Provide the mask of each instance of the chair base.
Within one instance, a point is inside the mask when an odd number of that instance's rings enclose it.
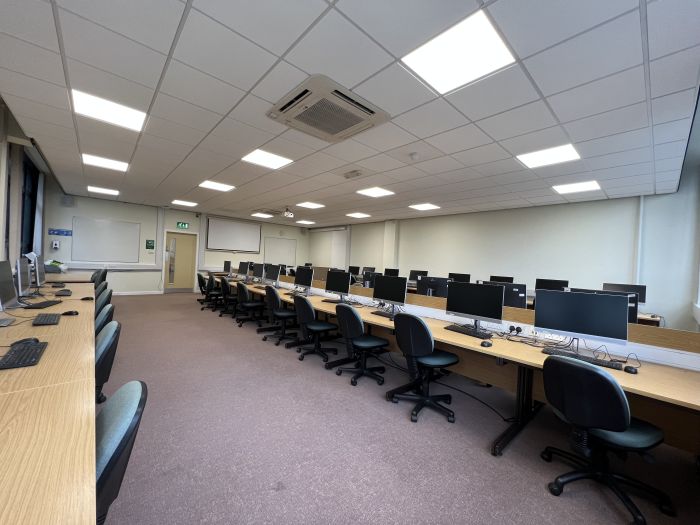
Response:
[[[373,354],[366,352],[362,352],[359,360],[355,363],[355,367],[341,367],[336,370],[336,375],[341,376],[343,372],[346,372],[354,374],[350,381],[352,386],[357,386],[358,379],[364,376],[370,377],[376,381],[378,385],[382,385],[384,382],[384,378],[380,374],[385,373],[385,367],[381,366],[367,367],[367,358],[373,356]]]
[[[411,413],[411,422],[417,422],[419,413],[425,408],[430,408],[444,415],[450,423],[455,423],[455,417],[454,412],[440,403],[451,404],[452,397],[450,394],[430,395],[429,390],[429,382],[426,377],[422,377],[407,384],[389,391],[386,394],[386,400],[396,403],[400,400],[408,400],[417,401]]]
[[[311,347],[300,347],[296,350],[300,354],[298,360],[303,361],[306,355],[319,355],[324,363],[328,361],[328,353],[337,354],[338,350],[335,348],[325,347],[321,347],[321,339],[319,333],[313,337],[314,345]]]
[[[266,341],[270,338],[277,338],[274,342],[275,346],[279,346],[283,340],[296,340],[297,336],[297,332],[287,332],[282,330],[278,330],[272,334],[266,335],[262,337],[262,341]]]
[[[257,323],[257,326],[260,327],[262,326],[262,319],[257,316],[253,313],[252,314],[240,316],[235,316],[233,321],[237,323],[238,327],[242,327],[246,322],[253,322]]]
[[[107,398],[102,392],[102,386],[97,386],[97,384],[95,389],[96,391],[96,403],[99,404],[104,403],[107,399]]]
[[[624,505],[632,516],[634,525],[645,525],[646,521],[640,510],[621,486],[628,487],[640,495],[655,502],[662,513],[674,517],[676,513],[670,497],[658,489],[638,480],[610,471],[605,453],[594,453],[593,459],[588,460],[576,454],[553,447],[546,447],[540,455],[544,461],[551,462],[553,457],[556,456],[575,465],[578,469],[558,476],[554,481],[548,484],[548,489],[551,494],[558,496],[562,493],[565,485],[583,479],[590,479],[598,482],[608,487]]]

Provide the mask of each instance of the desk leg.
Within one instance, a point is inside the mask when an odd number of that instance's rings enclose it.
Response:
[[[519,365],[518,370],[516,401],[516,412],[515,421],[501,434],[493,441],[491,452],[493,456],[500,456],[509,443],[519,434],[544,404],[537,402],[533,403],[532,397],[533,375],[533,369]]]

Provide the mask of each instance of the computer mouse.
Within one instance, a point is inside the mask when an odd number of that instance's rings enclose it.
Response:
[[[12,343],[13,345],[17,344],[28,343],[38,343],[39,341],[39,339],[37,338],[33,338],[29,337],[31,338],[26,338],[19,340],[15,341]]]
[[[490,347],[494,344],[491,341],[487,340],[483,340],[480,345],[483,347]]]
[[[79,312],[75,310],[73,310],[69,311],[63,312],[62,316],[75,316],[79,315]]]
[[[637,367],[629,366],[629,365],[624,367],[624,372],[632,374],[636,374],[638,373],[638,369]]]
[[[86,297],[82,297],[81,300],[86,301],[93,301],[94,299],[93,297],[87,296]]]

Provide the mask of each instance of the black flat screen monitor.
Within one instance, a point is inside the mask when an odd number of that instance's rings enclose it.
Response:
[[[254,262],[251,261],[247,264],[249,264],[249,270],[252,271],[254,267]]]
[[[327,292],[337,293],[342,295],[346,295],[349,293],[350,279],[351,275],[349,272],[341,271],[329,271],[327,275],[325,288]]]
[[[501,320],[504,298],[504,287],[498,286],[469,283],[451,282],[448,288],[446,307],[447,313],[479,321],[496,322]]]
[[[239,264],[237,273],[240,275],[245,276],[248,274],[249,268],[249,262],[247,261],[241,261]]]
[[[564,291],[569,285],[569,280],[543,279],[536,279],[535,290],[545,290]]]
[[[2,310],[9,305],[15,303],[17,296],[16,290],[13,281],[11,265],[9,261],[0,261],[0,306]]]
[[[513,277],[503,276],[499,276],[491,275],[489,281],[492,282],[508,283],[512,283],[514,282],[514,278]]]
[[[266,280],[273,282],[278,280],[280,273],[280,265],[266,264],[265,266],[264,275]]]
[[[377,276],[381,276],[382,274],[378,272],[370,271],[368,271],[363,273],[362,280],[363,278],[363,283],[366,287],[373,288],[374,286],[375,280]]]
[[[405,303],[407,280],[405,277],[397,277],[378,275],[375,278],[373,290],[373,298],[379,300],[393,304],[397,304],[401,305]]]
[[[307,262],[303,265],[306,267],[311,267],[314,265],[310,262]]]
[[[230,273],[231,269],[231,261],[224,261],[223,270],[223,272],[228,273]]]
[[[375,272],[375,267],[363,267],[362,270],[363,275],[366,272]]]
[[[20,297],[28,295],[31,284],[31,274],[28,261],[25,257],[20,257],[17,261],[16,270],[17,288],[18,294]]]
[[[45,264],[43,256],[39,255],[36,259],[34,263],[35,267],[35,277],[37,286],[42,286],[45,282]]]
[[[450,272],[447,277],[453,281],[468,283],[470,282],[470,274],[460,273],[456,273]]]
[[[535,310],[535,328],[552,331],[574,337],[594,337],[607,340],[627,341],[628,311],[629,298],[623,295],[595,294],[557,291],[553,290],[540,290],[537,295],[537,302]]]
[[[603,290],[610,291],[614,291],[634,293],[638,294],[638,301],[643,304],[646,303],[646,285],[623,284],[609,283],[603,283]]]
[[[349,266],[349,273],[353,275],[359,275],[360,271],[360,267],[358,266]]]
[[[313,276],[313,268],[304,266],[299,266],[296,270],[295,279],[294,283],[296,286],[311,287]]]
[[[385,268],[384,272],[384,276],[398,277],[399,275],[399,269],[397,268]]]
[[[448,291],[448,283],[449,279],[445,278],[428,276],[425,277],[421,276],[417,281],[417,293],[420,295],[427,295],[437,297],[447,297]]]
[[[253,267],[253,277],[256,278],[262,278],[264,275],[264,264],[260,263],[255,263]]]
[[[569,292],[615,295],[622,295],[628,297],[628,323],[638,323],[638,308],[639,302],[637,294],[632,292],[622,292],[607,290],[584,289],[576,288],[569,288]]]
[[[501,286],[504,288],[504,306],[519,308],[527,308],[526,284],[509,283],[490,281],[486,281],[482,284]]]
[[[428,276],[428,271],[418,270],[410,270],[409,275],[409,281],[416,281],[418,280],[418,276],[422,276],[423,277]]]

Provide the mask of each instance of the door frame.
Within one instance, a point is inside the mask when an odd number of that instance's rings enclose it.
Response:
[[[195,263],[194,265],[195,271],[192,277],[193,281],[192,291],[197,293],[198,289],[197,280],[199,248],[199,234],[195,232],[184,231],[176,229],[168,229],[164,229],[161,271],[162,293],[166,294],[166,289],[165,266],[167,246],[167,234],[172,233],[190,235],[194,235],[196,238],[195,253]]]

